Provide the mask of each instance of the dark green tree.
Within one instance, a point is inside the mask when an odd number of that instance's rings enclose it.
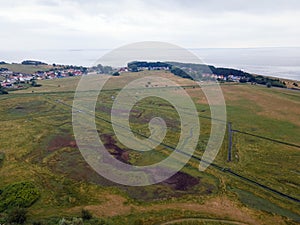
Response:
[[[0,95],[4,94],[8,94],[8,93],[0,84]]]
[[[35,87],[37,84],[36,80],[32,80],[31,82],[31,86]]]

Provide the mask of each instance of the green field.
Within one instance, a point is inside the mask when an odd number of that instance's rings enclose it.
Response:
[[[70,221],[80,217],[82,209],[88,210],[94,217],[90,220],[84,220],[84,224],[248,224],[297,224],[300,220],[300,171],[299,167],[300,155],[299,141],[300,125],[300,92],[290,90],[251,85],[233,84],[225,84],[221,86],[226,100],[228,121],[232,122],[233,129],[275,140],[273,141],[236,132],[233,133],[232,162],[227,161],[228,134],[226,134],[223,144],[215,161],[205,172],[198,172],[199,161],[193,157],[182,170],[168,180],[158,184],[142,187],[130,187],[116,184],[100,176],[85,162],[76,145],[72,125],[72,106],[74,94],[79,77],[61,79],[40,81],[41,87],[34,87],[0,96],[0,120],[1,124],[0,149],[0,201],[7,201],[0,214],[0,225],[10,215],[10,211],[16,207],[11,193],[18,187],[17,191],[27,204],[18,206],[28,208],[27,218],[28,224],[39,222],[43,224],[58,224],[63,217]],[[125,84],[137,78],[157,75],[177,81],[193,99],[198,110],[201,132],[195,155],[201,157],[207,143],[211,129],[210,110],[204,95],[201,90],[190,80],[179,78],[165,71],[147,71],[136,73],[124,73],[119,77],[113,77],[107,84],[99,96],[96,106],[96,124],[99,135],[111,154],[121,161],[135,165],[146,165],[161,161],[170,154],[170,149],[166,149],[164,145],[160,145],[151,151],[142,153],[129,149],[118,141],[109,122],[113,98]],[[148,122],[153,116],[164,118],[168,128],[163,144],[176,147],[180,133],[180,119],[174,108],[167,101],[153,97],[138,102],[131,111],[130,120],[130,127],[138,135],[149,136]],[[167,88],[156,84],[150,84],[160,92]],[[19,185],[20,182],[26,182],[25,188]]]
[[[1,64],[0,67],[2,68],[6,68],[10,70],[11,71],[15,72],[28,74],[32,74],[38,71],[47,71],[53,68],[53,66],[51,65],[26,65],[14,63],[12,64]]]

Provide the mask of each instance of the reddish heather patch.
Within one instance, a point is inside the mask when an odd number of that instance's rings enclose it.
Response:
[[[68,147],[77,148],[77,146],[76,142],[72,136],[68,135],[62,135],[60,136],[56,136],[52,139],[51,140],[48,145],[47,150],[48,151],[54,151],[64,147]]]
[[[177,173],[168,179],[162,182],[163,185],[169,186],[173,189],[181,191],[185,191],[198,184],[199,184],[199,179],[192,176],[186,173],[182,172],[177,172]]]
[[[111,135],[107,134],[103,134],[100,136],[104,143],[104,146],[108,149],[110,150],[110,154],[112,154],[117,159],[125,163],[130,164],[129,161],[129,155],[128,151],[125,150],[116,145],[116,141],[115,140]]]

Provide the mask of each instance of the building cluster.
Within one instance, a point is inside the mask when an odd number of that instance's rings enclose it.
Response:
[[[43,72],[41,71],[36,72],[34,75],[35,79],[39,80],[50,79],[64,78],[66,77],[79,76],[83,75],[85,72],[81,69],[77,69],[72,68],[68,69],[57,69]]]
[[[28,74],[16,72],[11,71],[5,68],[0,68],[0,84],[2,87],[11,88],[19,88],[24,84],[32,82],[34,80],[54,79],[75,76],[80,76],[84,74],[85,72],[86,71],[81,68],[71,68],[65,69],[67,68],[52,69],[48,71],[38,71],[32,74]]]
[[[29,74],[27,74],[17,73],[4,68],[1,68],[0,71],[0,84],[2,87],[11,88],[17,87],[22,83],[29,83],[34,78],[33,75]]]
[[[205,78],[221,81],[228,82],[241,82],[241,80],[246,79],[247,79],[246,77],[230,75],[228,76],[212,74],[202,74],[202,77]]]

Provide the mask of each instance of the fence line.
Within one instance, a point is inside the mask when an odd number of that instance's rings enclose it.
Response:
[[[300,148],[300,145],[295,144],[282,141],[274,139],[267,137],[262,136],[250,133],[238,130],[234,130],[236,129],[232,130],[234,132],[244,134],[250,136],[251,136],[262,139],[270,141],[281,144],[290,146],[298,148]]]

